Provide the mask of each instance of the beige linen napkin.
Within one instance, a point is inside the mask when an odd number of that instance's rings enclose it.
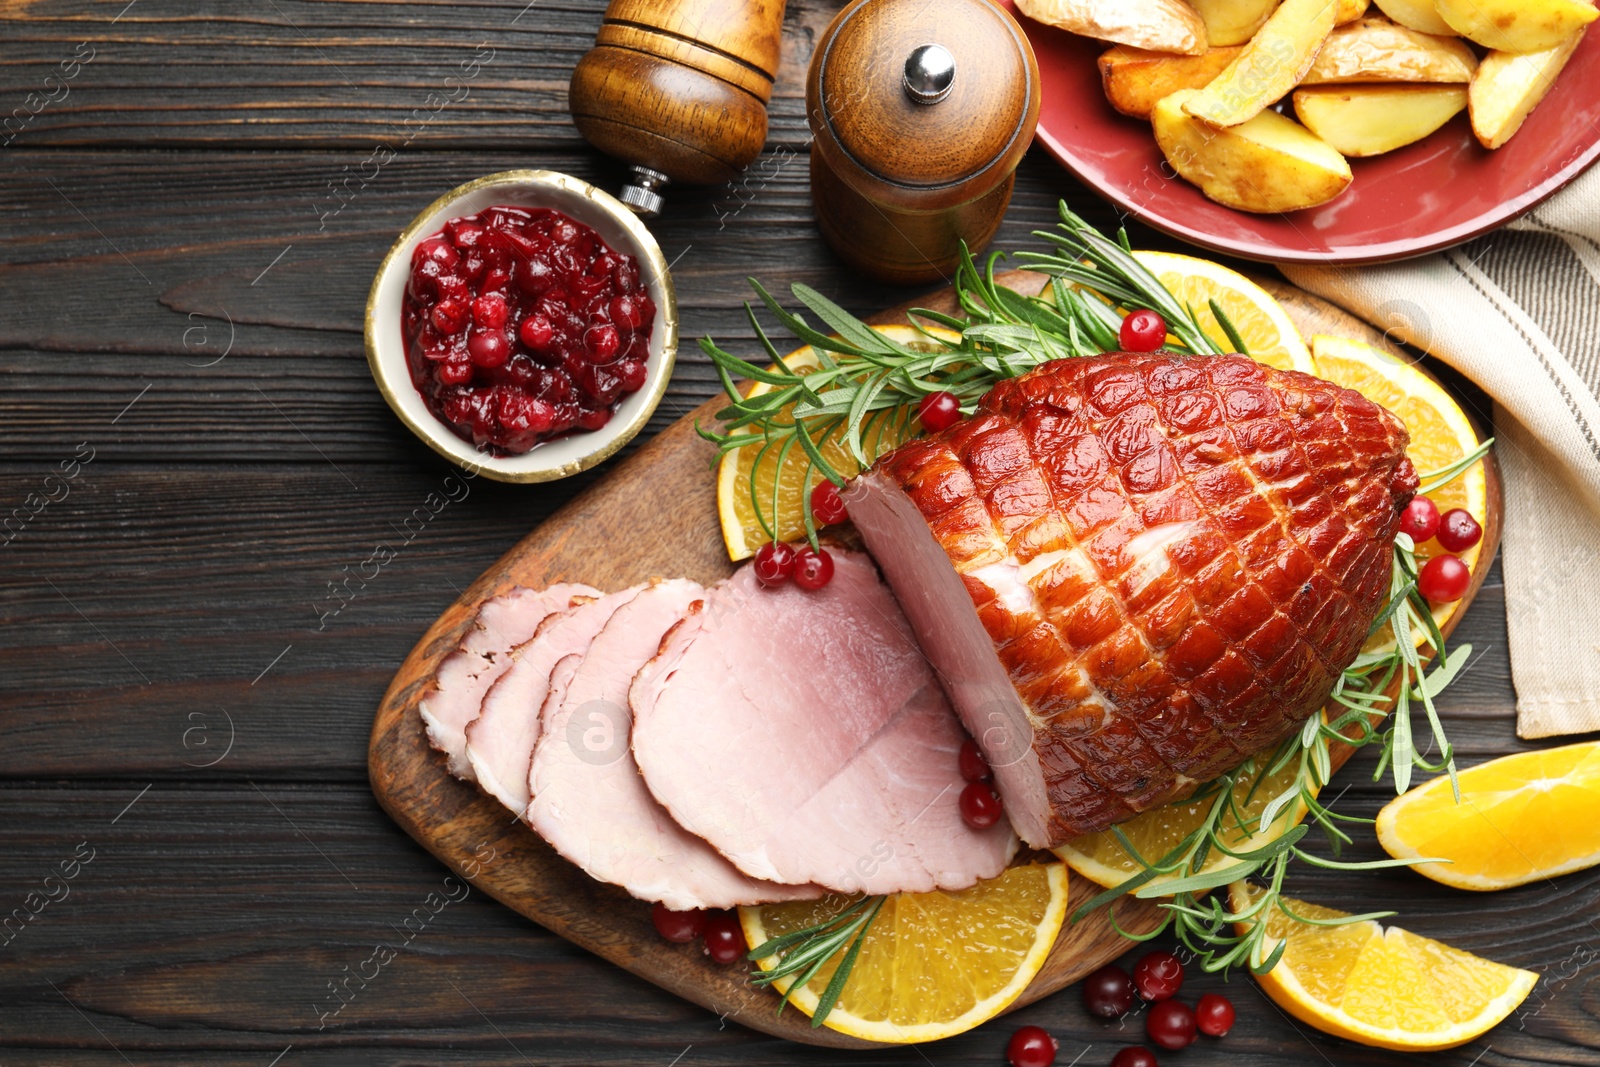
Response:
[[[1498,455],[1504,476],[1506,526],[1502,551],[1513,680],[1516,686],[1519,736],[1535,738],[1600,730],[1600,168],[1593,168],[1554,198],[1516,223],[1449,252],[1391,265],[1365,268],[1280,267],[1289,279],[1458,369],[1494,398]]]

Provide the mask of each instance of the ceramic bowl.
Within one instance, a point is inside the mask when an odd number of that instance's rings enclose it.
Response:
[[[403,231],[381,264],[370,291],[365,320],[365,347],[370,370],[384,398],[406,426],[434,450],[463,468],[501,482],[530,483],[559,479],[593,467],[616,453],[643,428],[665,393],[674,365],[678,339],[677,309],[672,281],[660,248],[638,217],[617,199],[581,180],[554,171],[516,170],[493,174],[457,187],[428,206]],[[623,399],[610,422],[598,431],[578,431],[541,443],[522,455],[497,457],[480,450],[433,415],[411,380],[402,328],[402,310],[414,246],[440,230],[447,221],[497,205],[555,209],[594,229],[613,250],[634,256],[657,309],[649,350],[647,378],[642,388]]]

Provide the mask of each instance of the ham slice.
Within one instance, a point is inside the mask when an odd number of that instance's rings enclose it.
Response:
[[[960,818],[958,752],[966,735],[920,650],[908,624],[868,557],[840,550],[832,583],[814,593],[791,586],[763,590],[749,566],[709,593],[704,609],[678,624],[630,689],[633,753],[650,791],[682,827],[702,837],[751,877],[790,884],[813,883],[837,891],[874,893],[964,888],[1001,872],[1017,848],[1016,839],[1004,823],[985,831],[972,831]]]
[[[682,829],[646,789],[629,748],[631,721],[627,696],[634,674],[657,653],[664,634],[700,603],[704,590],[696,583],[682,579],[653,584],[617,610],[592,642],[559,701],[554,691],[546,703],[542,732],[531,763],[528,823],[556,850],[598,880],[618,885],[640,899],[662,902],[671,909],[716,908],[819,896],[819,887],[781,885],[759,881],[739,871],[705,841]]]
[[[520,817],[528,806],[528,771],[540,728],[540,713],[550,689],[551,675],[559,661],[571,655],[582,655],[613,613],[637,594],[640,586],[580,603],[564,612],[546,618],[531,639],[516,649],[510,669],[496,681],[484,698],[479,716],[465,728],[466,754],[479,786]]]
[[[1392,545],[1401,512],[1419,485],[1400,420],[1359,394],[1301,373],[1272,370],[1242,356],[1174,356],[1160,353],[1061,360],[994,387],[971,418],[893,451],[844,491],[851,517],[913,622],[925,650],[993,769],[1007,812],[1020,835],[1034,847],[1050,847],[1177,798],[1299,731],[1361,648],[1390,585]]]
[[[466,755],[465,726],[478,716],[484,695],[511,666],[513,650],[533,637],[539,625],[550,615],[569,609],[580,597],[599,597],[601,592],[585,585],[562,583],[541,591],[519,588],[484,602],[457,650],[441,660],[433,689],[420,702],[420,712],[431,744],[446,755],[451,773],[471,782],[473,773]]]

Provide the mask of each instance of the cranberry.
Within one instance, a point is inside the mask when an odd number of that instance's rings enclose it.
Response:
[[[413,266],[415,267],[426,260],[431,261],[446,269],[453,267],[459,260],[459,254],[450,243],[439,237],[435,236],[420,243],[413,252]]]
[[[1161,951],[1153,951],[1142,957],[1135,965],[1132,972],[1132,979],[1140,997],[1148,1001],[1166,1001],[1177,993],[1183,983],[1184,971],[1181,961],[1172,953]]]
[[[1213,1037],[1223,1037],[1231,1030],[1236,1018],[1235,1008],[1225,996],[1209,993],[1201,997],[1195,1009],[1196,1026],[1200,1033]]]
[[[1482,527],[1466,509],[1451,509],[1442,516],[1436,536],[1441,546],[1451,553],[1461,553],[1478,544],[1483,535]]]
[[[1125,971],[1113,964],[1109,964],[1092,973],[1084,981],[1082,994],[1085,1006],[1090,1013],[1101,1018],[1117,1018],[1132,1010],[1137,998],[1137,991],[1133,981]]]
[[[484,293],[502,296],[509,285],[510,279],[510,270],[506,267],[498,264],[487,267],[480,283],[480,288]]]
[[[1456,601],[1466,594],[1471,582],[1471,572],[1467,565],[1454,555],[1441,555],[1429,560],[1422,568],[1418,577],[1418,588],[1424,598],[1431,603],[1440,604]]]
[[[524,319],[519,326],[519,337],[524,345],[536,352],[546,351],[554,338],[554,329],[549,319],[542,314],[536,314]]]
[[[847,509],[837,486],[832,481],[824,480],[814,487],[810,496],[812,514],[819,525],[832,525],[844,522],[848,517]]]
[[[567,399],[572,392],[572,383],[570,377],[560,369],[540,368],[534,384],[534,392],[542,398],[554,403]]]
[[[1181,1001],[1173,1000],[1164,1000],[1150,1006],[1146,1021],[1146,1032],[1151,1041],[1162,1048],[1175,1051],[1185,1048],[1196,1040],[1196,1019],[1193,1010]]]
[[[549,263],[543,259],[533,258],[518,265],[514,272],[513,277],[519,288],[529,295],[537,297],[548,291],[555,284],[555,275]]]
[[[1158,1067],[1158,1062],[1155,1054],[1142,1047],[1132,1046],[1119,1050],[1111,1061],[1111,1067]]]
[[[1038,1026],[1028,1025],[1017,1029],[1008,1042],[1006,1052],[1007,1061],[1010,1067],[1053,1067],[1060,1044],[1049,1032]]]
[[[633,256],[624,255],[619,258],[614,270],[614,277],[616,286],[621,292],[630,293],[638,289],[640,281],[637,263]]]
[[[1402,512],[1399,531],[1410,537],[1414,543],[1419,545],[1432,539],[1438,531],[1440,522],[1440,513],[1435,503],[1427,497],[1414,497]]]
[[[471,304],[473,321],[478,326],[486,330],[499,330],[505,325],[508,315],[508,307],[505,299],[496,293],[477,297]]]
[[[716,963],[723,965],[732,964],[746,955],[748,948],[742,929],[736,917],[731,912],[713,912],[706,918],[703,932],[705,953]]]
[[[655,903],[652,909],[652,921],[659,935],[666,940],[675,943],[688,943],[700,937],[706,925],[706,913],[701,910],[677,911],[669,909],[662,903]]]
[[[758,579],[764,586],[772,587],[783,584],[793,575],[797,555],[793,547],[786,543],[774,541],[761,546],[755,554],[753,565]]]
[[[445,232],[454,246],[464,251],[475,248],[484,234],[484,227],[470,218],[459,218],[446,223]]]
[[[617,326],[633,331],[638,329],[642,321],[637,303],[630,297],[625,294],[614,298],[611,302],[609,308],[610,317]]]
[[[470,303],[471,295],[470,288],[464,278],[454,274],[443,274],[436,279],[435,284],[438,299],[458,302],[465,306]],[[464,313],[470,313],[469,307]]]
[[[467,349],[473,364],[485,368],[493,368],[503,365],[509,357],[510,346],[501,332],[485,330],[474,332],[467,342]]]
[[[950,392],[940,391],[925,396],[919,403],[918,414],[923,427],[930,432],[940,432],[955,424],[961,417],[959,400]]]
[[[1003,814],[1003,805],[998,794],[988,782],[970,782],[960,794],[958,804],[963,820],[970,828],[978,830],[988,829],[999,822]]]
[[[596,364],[609,364],[615,357],[620,347],[620,338],[615,327],[609,323],[602,323],[588,329],[584,336],[584,341]]]
[[[412,300],[419,301],[440,296],[439,289],[439,279],[447,274],[447,269],[436,260],[424,257],[414,268],[408,286],[408,294]]]
[[[543,434],[550,429],[554,415],[553,405],[542,399],[530,396],[521,389],[504,388],[500,392],[497,410],[497,417],[502,426],[516,434]]]
[[[976,742],[969,738],[963,742],[958,754],[958,764],[961,775],[966,782],[977,782],[990,780],[991,770]]]
[[[826,586],[832,579],[834,572],[834,564],[830,554],[824,549],[813,549],[808,545],[804,545],[796,553],[792,578],[800,588],[810,591],[817,591]]]
[[[632,393],[638,391],[646,382],[648,375],[648,368],[643,361],[635,359],[629,359],[618,364],[616,369],[622,384],[623,393]]]
[[[469,312],[467,306],[458,300],[445,299],[441,301],[433,307],[429,316],[431,323],[441,334],[452,335],[460,332],[465,329],[468,322]]]
[[[1120,327],[1119,340],[1121,347],[1128,352],[1154,352],[1164,345],[1167,335],[1167,324],[1160,314],[1149,310],[1136,310],[1124,318]]]
[[[600,429],[609,423],[613,413],[610,407],[593,408],[580,406],[575,423],[582,429],[592,431]]]
[[[465,384],[470,381],[473,375],[472,363],[467,359],[463,358],[457,359],[451,358],[445,360],[440,363],[436,372],[439,380],[444,384],[457,385]]]

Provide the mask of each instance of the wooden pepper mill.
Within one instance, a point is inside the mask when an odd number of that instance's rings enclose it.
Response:
[[[932,0],[923,4],[895,0],[854,0],[833,19],[814,52],[807,79],[807,104],[813,136],[810,163],[813,203],[822,233],[840,256],[863,273],[895,283],[921,283],[952,278],[962,239],[976,252],[991,240],[1010,200],[1015,170],[1032,140],[1041,103],[1037,62],[1023,32],[1010,15],[989,0]]]
[[[664,205],[660,190],[669,180],[692,184],[713,184],[731,180],[758,156],[766,140],[767,110],[780,57],[784,0],[611,0],[593,49],[578,62],[569,85],[569,107],[576,127],[595,147],[632,165],[634,175],[619,197],[639,214],[654,218]]]

